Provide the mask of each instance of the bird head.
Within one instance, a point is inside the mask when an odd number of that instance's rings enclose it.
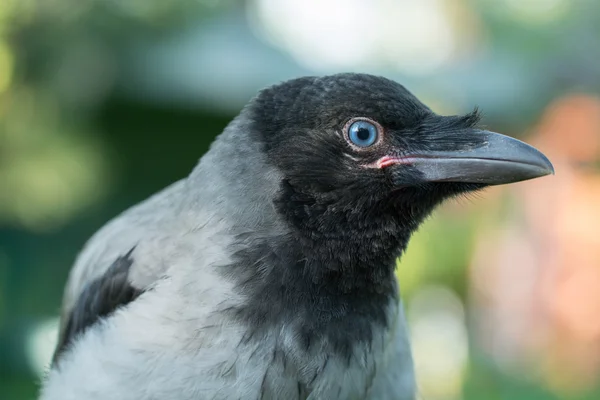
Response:
[[[294,227],[313,237],[356,230],[368,230],[370,225],[376,225],[379,231],[391,222],[413,230],[434,207],[448,197],[492,186],[535,178],[554,173],[550,161],[538,150],[516,139],[478,128],[479,116],[478,110],[462,116],[442,116],[435,113],[401,85],[385,78],[362,74],[340,74],[324,77],[306,77],[285,82],[262,91],[249,107],[254,132],[259,133],[269,158],[283,174],[280,208]]]

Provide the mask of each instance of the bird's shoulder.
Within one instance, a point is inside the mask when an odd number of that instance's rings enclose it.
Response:
[[[167,267],[164,242],[169,230],[168,223],[176,223],[172,216],[177,208],[177,199],[181,197],[185,182],[179,181],[139,204],[127,210],[109,222],[90,238],[77,258],[70,272],[64,293],[58,346],[55,357],[61,353],[75,337],[99,320],[109,315],[116,309],[129,303],[164,274]]]
[[[185,187],[185,181],[178,181],[165,189],[142,202],[128,209],[108,222],[89,239],[75,261],[69,275],[65,290],[63,302],[63,318],[65,312],[69,312],[78,297],[90,283],[104,275],[117,259],[128,253],[132,248],[137,247],[136,253],[140,254],[140,248],[145,243],[160,240],[160,236],[168,235],[168,225],[178,223],[173,216],[178,206],[179,199]],[[151,267],[142,265],[139,255],[130,272],[134,285],[140,288],[158,277],[162,274],[160,263],[156,263]]]

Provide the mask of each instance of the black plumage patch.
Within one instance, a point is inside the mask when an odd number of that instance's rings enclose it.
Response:
[[[114,312],[117,308],[125,306],[136,299],[143,292],[131,285],[128,279],[128,274],[133,261],[131,257],[132,248],[128,253],[114,261],[103,275],[90,283],[80,295],[68,318],[65,328],[61,335],[51,364],[55,365],[60,356],[72,342],[74,338],[99,321]]]
[[[328,343],[331,352],[350,362],[358,343],[370,345],[374,337],[374,328],[389,326],[387,310],[392,301],[398,300],[398,290],[394,277],[395,259],[406,245],[412,227],[397,227],[398,222],[382,209],[394,204],[373,205],[382,208],[366,218],[356,215],[354,209],[335,210],[307,199],[300,199],[295,191],[284,182],[280,198],[275,204],[294,228],[291,235],[265,241],[250,240],[245,248],[236,254],[237,263],[232,266],[231,275],[238,281],[239,289],[250,297],[247,302],[231,311],[248,325],[245,340],[261,340],[261,334],[273,326],[281,323],[296,327],[295,335],[301,348],[307,351],[323,343]]]
[[[251,122],[251,135],[261,144],[270,161],[282,174],[280,189],[273,200],[273,206],[289,230],[278,237],[253,238],[238,252],[230,273],[238,283],[239,289],[249,297],[247,302],[231,311],[248,325],[246,339],[260,339],[260,333],[278,325],[295,326],[294,336],[306,351],[326,342],[331,353],[349,359],[359,343],[371,345],[376,327],[388,326],[388,306],[399,297],[394,274],[395,260],[407,246],[410,236],[436,205],[448,197],[478,189],[482,185],[424,182],[420,173],[409,166],[383,169],[368,167],[384,156],[402,154],[423,150],[468,149],[477,145],[479,140],[472,130],[479,120],[478,111],[462,116],[438,116],[401,85],[383,78],[356,74],[341,74],[327,77],[308,77],[286,82],[263,91],[246,111]],[[358,149],[348,144],[343,133],[346,122],[357,117],[368,118],[383,126],[382,139],[371,149]],[[461,135],[447,135],[460,130]]]

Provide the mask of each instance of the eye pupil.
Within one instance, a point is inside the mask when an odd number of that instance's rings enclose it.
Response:
[[[368,129],[364,128],[359,128],[358,133],[357,131],[357,136],[360,140],[364,141],[368,140],[369,136],[370,136],[370,132]]]
[[[368,147],[373,145],[377,141],[379,132],[377,126],[372,122],[365,120],[359,120],[352,123],[348,128],[348,138],[351,143],[359,147]]]

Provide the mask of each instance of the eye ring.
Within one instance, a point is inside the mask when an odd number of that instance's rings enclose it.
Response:
[[[376,145],[381,141],[383,134],[383,129],[380,124],[368,118],[362,117],[353,118],[344,125],[344,137],[352,147],[361,150],[365,150]]]

